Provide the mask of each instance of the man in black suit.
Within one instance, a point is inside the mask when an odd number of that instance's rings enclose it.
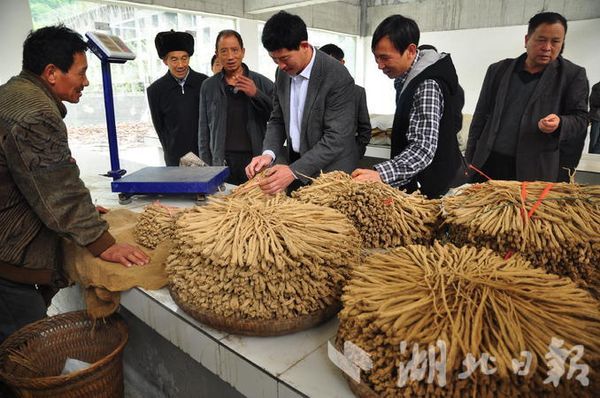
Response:
[[[186,32],[176,32],[172,30],[158,33],[155,39],[155,43],[159,57],[168,68],[167,73],[149,86],[147,90],[148,100],[153,123],[163,149],[166,166],[178,166],[180,158],[190,151],[198,155],[198,132],[200,88],[207,76],[192,70],[189,66],[189,61],[194,52],[194,40],[192,35]]]
[[[526,52],[517,58],[503,60],[490,66],[486,74],[470,128],[466,152],[466,160],[492,179],[527,181],[541,180],[554,182],[558,181],[561,164],[575,168],[581,155],[587,127],[587,99],[589,87],[585,69],[561,57],[567,29],[567,21],[561,14],[546,12],[536,15],[530,19],[525,42]],[[566,170],[561,178],[566,180]],[[475,180],[482,180],[477,174]]]

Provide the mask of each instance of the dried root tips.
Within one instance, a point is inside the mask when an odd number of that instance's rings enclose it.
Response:
[[[293,193],[293,197],[303,202],[325,206],[338,210],[347,216],[359,231],[364,248],[384,248],[419,243],[430,244],[432,239],[439,212],[439,200],[428,200],[417,193],[409,195],[382,182],[357,182],[352,180],[350,176],[342,172],[332,172],[320,175],[311,185],[304,187]]]
[[[371,256],[352,273],[352,278],[344,290],[343,300],[344,308],[339,315],[338,342],[350,341],[369,353],[373,362],[373,369],[363,374],[363,381],[381,396],[390,397],[467,397],[557,397],[591,396],[598,388],[597,374],[593,369],[600,357],[600,307],[587,291],[577,288],[572,281],[532,267],[518,255],[506,261],[491,250],[435,244],[430,248],[414,245]],[[423,381],[410,380],[403,388],[397,387],[399,363],[406,365],[412,359],[412,346],[416,343],[421,351],[427,350],[428,345],[435,347],[438,339],[446,342],[446,387],[440,387],[437,382],[427,383],[427,369]],[[553,337],[564,339],[566,350],[581,343],[586,351],[577,364],[589,364],[590,387],[584,387],[574,379],[568,380],[565,373],[558,387],[543,383],[548,371],[546,355]],[[478,360],[486,353],[496,358],[487,365],[498,370],[492,375],[485,375],[478,368],[469,378],[462,380],[457,376],[466,370],[463,362],[469,352]],[[514,375],[511,359],[526,362],[521,351],[529,351],[533,356],[528,375]],[[408,345],[405,353],[401,355],[400,344],[404,340]],[[436,362],[441,359],[437,348]]]
[[[260,181],[265,178],[265,174],[268,169],[266,169],[255,175],[252,179],[233,189],[231,193],[224,198],[243,198],[259,200],[267,200],[274,197],[275,195],[270,195],[263,192],[259,186]],[[277,196],[285,196],[285,192],[276,195]]]
[[[570,277],[581,286],[593,289],[598,283],[598,273],[600,262],[600,186],[583,186],[574,184],[558,183],[551,186],[544,182],[532,182],[523,184],[515,181],[493,181],[488,183],[472,185],[464,189],[454,196],[444,197],[442,202],[444,223],[449,226],[449,238],[456,245],[471,244],[492,249],[503,256],[508,253],[519,252],[536,267],[541,267],[553,273]],[[530,217],[528,216],[539,201],[538,206]],[[539,200],[546,188],[547,195]]]
[[[217,315],[232,316],[243,319],[285,319],[307,314],[327,307],[338,300],[351,268],[357,264],[361,251],[357,232],[343,215],[328,208],[305,204],[279,196],[268,200],[237,199],[217,200],[183,215],[177,222],[177,241],[173,252],[168,259],[167,270],[172,289],[192,307],[205,312],[210,311]]]
[[[165,240],[173,238],[174,234],[175,221],[181,212],[181,209],[165,206],[156,201],[156,202],[145,207],[139,218],[134,230],[135,239],[137,243],[148,248],[153,249],[159,244]]]

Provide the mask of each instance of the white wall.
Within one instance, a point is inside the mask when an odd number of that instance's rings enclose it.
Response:
[[[422,33],[420,43],[434,45],[441,51],[450,53],[456,67],[460,83],[465,91],[465,102],[464,113],[473,113],[486,70],[489,65],[502,59],[515,57],[524,52],[524,37],[528,28],[524,25],[519,26]],[[564,57],[577,64],[586,68],[590,86],[600,79],[600,19],[569,22],[564,53]],[[393,113],[395,108],[393,82],[377,69],[370,49],[371,37],[365,39],[365,84],[369,109],[371,113]]]
[[[22,45],[27,35],[32,28],[32,23],[29,2],[26,0],[2,0],[0,3],[0,37],[3,38],[0,47],[0,59],[2,59],[2,66],[0,69],[0,84],[4,83],[11,77],[19,73],[21,69],[22,61]]]
[[[254,50],[258,48],[262,50],[262,45],[259,40],[257,32],[259,21],[243,19],[238,20],[237,30],[240,34],[244,42],[244,47],[246,48],[244,60],[251,70],[257,71],[259,66],[259,59],[258,52]]]

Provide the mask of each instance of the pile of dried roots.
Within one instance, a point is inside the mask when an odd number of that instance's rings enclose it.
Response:
[[[490,250],[434,244],[431,248],[414,245],[371,256],[352,273],[352,278],[344,290],[343,300],[344,308],[339,315],[338,345],[350,341],[371,355],[373,369],[363,373],[362,382],[382,396],[389,397],[499,397],[569,397],[592,396],[599,387],[593,365],[598,365],[600,356],[600,305],[587,291],[578,288],[572,281],[533,267],[517,254],[507,261]],[[558,387],[546,381],[551,360],[547,354],[553,338],[562,339],[567,350],[580,343],[584,348],[584,354],[576,363],[589,365],[589,386],[585,387],[575,378],[580,371],[567,380],[570,361],[575,355],[575,351],[569,355]],[[469,353],[477,361],[485,354],[494,357],[495,362],[487,362],[487,369],[497,369],[492,375],[485,375],[478,366],[469,377],[461,379],[457,376],[466,370],[465,361]],[[405,373],[403,387],[398,387],[400,363],[407,367],[413,358],[413,344],[419,344],[419,351],[424,351],[425,367],[417,362],[415,374]],[[441,361],[441,348],[437,345],[434,361],[427,355],[428,346],[435,347],[439,339],[446,344],[444,368],[434,368],[431,362]],[[516,375],[514,369],[525,373],[524,367],[514,367],[513,359],[525,363],[524,350],[531,353],[531,367],[526,375]],[[440,369],[446,380],[442,388],[439,377]],[[407,343],[403,354],[400,349],[402,341]],[[432,369],[435,376],[428,382]]]
[[[482,184],[475,184],[461,190],[457,195],[444,197],[442,202],[444,223],[448,225],[449,237],[453,243],[460,246],[468,244],[492,249],[503,256],[518,252],[537,267],[541,267],[553,273],[570,277],[583,287],[594,288],[598,283],[598,272],[600,265],[600,186],[586,186],[563,183],[500,181],[493,181]]]
[[[309,314],[338,302],[350,271],[357,264],[360,254],[360,241],[355,229],[342,214],[330,209],[277,196],[269,200],[235,199],[219,200],[196,208],[179,218],[174,252],[168,258],[167,271],[171,287],[188,306],[222,316],[246,319],[284,319]]]
[[[162,242],[168,239],[172,239],[174,235],[175,222],[181,213],[181,209],[162,205],[158,201],[145,207],[139,218],[134,230],[134,234],[136,242],[141,245],[148,248],[153,249]]]
[[[338,210],[347,216],[359,231],[364,248],[385,248],[418,243],[429,244],[433,238],[439,214],[439,200],[429,200],[417,193],[409,195],[381,182],[355,182],[348,174],[341,172],[333,172],[320,175],[311,185],[304,187],[293,193],[293,197],[303,202],[329,207]]]

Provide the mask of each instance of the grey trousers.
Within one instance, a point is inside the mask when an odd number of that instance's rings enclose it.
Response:
[[[16,283],[0,278],[0,343],[15,331],[28,324],[46,317],[47,308],[44,299],[41,294],[34,285],[29,285]]]

